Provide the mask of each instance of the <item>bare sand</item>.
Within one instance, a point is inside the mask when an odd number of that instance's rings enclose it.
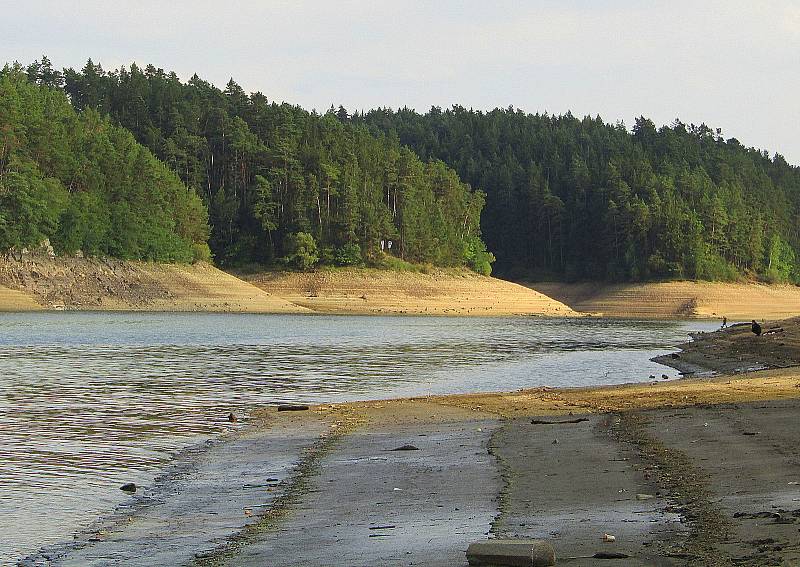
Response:
[[[108,259],[54,258],[27,255],[21,260],[0,260],[0,311],[65,310],[184,311],[270,313],[309,313],[308,309],[266,292],[208,264],[201,263],[190,265],[143,263]]]
[[[308,273],[272,272],[239,277],[204,263],[189,265],[133,262],[110,259],[58,258],[28,254],[22,260],[0,259],[0,311],[69,310],[176,311],[258,313],[389,314],[485,316],[503,315],[579,316],[570,308],[526,287],[494,278],[484,277],[465,270],[433,270],[428,274],[368,269],[322,269]]]
[[[322,313],[444,315],[468,315],[472,316],[513,315],[575,316],[575,312],[564,304],[538,292],[517,284],[476,274],[467,270],[433,270],[429,273],[399,272],[362,268],[323,269],[308,273],[272,272],[241,276],[246,280],[264,290],[294,303]]]
[[[525,284],[526,286],[566,304],[577,311],[610,317],[653,318],[718,318],[727,317],[730,321],[756,319],[778,319],[790,317],[800,314],[800,287],[788,285],[769,285],[757,283],[734,283],[687,281],[612,285],[597,283],[581,283],[573,284],[546,282]]]

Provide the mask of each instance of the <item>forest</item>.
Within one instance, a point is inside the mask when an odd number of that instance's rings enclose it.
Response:
[[[106,255],[126,259],[185,262],[209,258],[207,211],[200,198],[125,129],[113,124],[110,118],[91,108],[77,114],[62,90],[32,82],[20,68],[5,67],[0,73],[0,249],[6,252],[36,247],[48,239],[57,253],[68,254]]]
[[[534,115],[512,108],[481,112],[456,106],[448,110],[433,108],[424,115],[409,109],[379,109],[351,117],[351,121],[398,138],[425,159],[440,159],[455,169],[462,179],[485,192],[487,201],[481,224],[487,245],[497,257],[497,272],[508,277],[627,281],[688,278],[719,280],[757,278],[772,281],[798,281],[800,170],[780,156],[745,147],[735,138],[725,139],[719,130],[679,122],[657,129],[652,121],[640,116],[629,131],[624,124],[606,124],[598,117]]]
[[[406,262],[444,266],[467,266],[480,273],[495,271],[506,278],[630,281],[690,278],[715,280],[758,279],[773,282],[800,282],[799,254],[800,170],[780,156],[747,147],[716,129],[679,122],[661,127],[641,116],[631,128],[599,118],[530,114],[511,108],[483,112],[456,106],[446,110],[379,109],[351,114],[341,106],[321,113],[270,100],[261,92],[247,94],[232,78],[222,90],[194,75],[187,81],[151,65],[106,71],[90,60],[81,70],[55,70],[46,57],[27,66],[7,66],[0,76],[0,248],[28,245],[45,235],[61,250],[160,260],[207,257],[206,238],[215,262],[223,266],[278,265],[305,269],[319,264],[407,266]]]
[[[409,263],[468,267],[487,275],[494,259],[480,239],[480,218],[485,196],[461,181],[455,172],[438,159],[422,161],[393,136],[370,132],[365,125],[351,124],[345,116],[332,110],[323,114],[268,100],[262,93],[247,94],[232,79],[223,91],[196,76],[184,83],[175,75],[149,65],[143,69],[135,65],[108,72],[90,61],[80,70],[55,71],[46,57],[25,68],[30,81],[63,91],[78,112],[104,116],[132,133],[138,142],[147,147],[182,184],[186,192],[199,195],[208,210],[210,229],[209,244],[216,262],[222,266],[277,265],[306,269],[319,265],[384,265],[406,269]]]

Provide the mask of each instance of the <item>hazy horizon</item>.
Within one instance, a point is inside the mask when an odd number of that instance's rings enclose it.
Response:
[[[81,2],[30,2],[15,8],[0,24],[0,45],[7,61],[26,64],[47,54],[55,66],[81,68],[89,58],[109,71],[123,66],[153,64],[186,80],[195,73],[222,89],[231,77],[248,92],[262,91],[270,100],[284,101],[321,112],[340,104],[352,112],[381,107],[411,107],[420,112],[457,105],[484,111],[512,106],[525,112],[598,116],[608,123],[623,121],[629,129],[640,114],[661,126],[679,120],[721,129],[725,138],[737,138],[743,145],[782,154],[791,164],[800,164],[800,142],[795,135],[800,119],[795,93],[800,92],[797,63],[800,52],[800,7],[783,0],[764,2],[755,7],[745,2],[655,3],[647,7],[631,2],[539,2],[522,8],[508,1],[486,6],[477,2],[416,2],[402,6],[384,2],[349,1],[340,3],[231,1],[222,8],[211,2],[175,2],[165,7],[152,0],[109,4],[93,0]]]

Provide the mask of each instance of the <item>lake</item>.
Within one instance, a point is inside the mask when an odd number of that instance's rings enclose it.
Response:
[[[516,389],[539,386],[584,386],[649,380],[650,374],[677,376],[675,371],[649,361],[651,357],[671,351],[674,344],[686,340],[689,331],[716,329],[717,322],[637,321],[587,319],[401,317],[66,312],[0,315],[0,559],[12,563],[44,546],[69,538],[128,498],[117,487],[128,481],[147,486],[177,451],[231,428],[225,417],[232,411],[243,418],[254,407],[282,402],[325,402],[418,395]]]

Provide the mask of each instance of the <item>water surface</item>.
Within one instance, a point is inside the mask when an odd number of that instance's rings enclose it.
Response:
[[[537,386],[581,386],[648,380],[649,375],[676,372],[647,360],[686,339],[689,330],[708,330],[717,324],[701,322],[644,322],[592,319],[392,317],[208,314],[96,313],[0,314],[0,535],[0,562],[11,562],[86,527],[126,498],[117,486],[128,481],[146,486],[177,450],[229,429],[225,416],[231,411],[244,416],[253,407],[282,401],[321,402],[412,395],[516,389]]]

